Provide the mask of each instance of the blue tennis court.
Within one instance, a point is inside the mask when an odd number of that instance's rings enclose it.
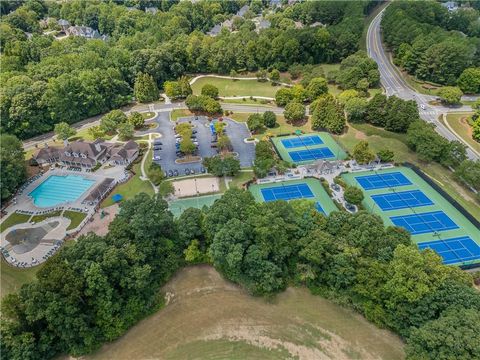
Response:
[[[448,215],[442,211],[430,212],[417,214],[398,216],[390,217],[391,220],[396,226],[403,227],[413,235],[449,230],[459,228]]]
[[[430,205],[435,204],[420,190],[410,190],[412,191],[407,191],[374,195],[370,196],[375,202],[383,211],[387,211],[400,209],[414,207],[418,207]]]
[[[278,200],[288,200],[304,198],[313,198],[314,195],[309,186],[305,183],[302,184],[288,185],[261,189],[261,192],[264,199],[267,202]]]
[[[370,175],[361,176],[355,177],[358,183],[366,190],[371,190],[375,189],[395,187],[399,186],[412,185],[411,181],[404,175],[400,172],[392,172],[390,173],[386,173]]]
[[[322,207],[320,203],[321,202],[316,202],[315,205],[316,210],[321,213],[325,215],[325,212]]]
[[[282,143],[285,148],[293,148],[297,147],[310,146],[323,144],[323,142],[319,136],[317,135],[311,135],[307,136],[300,136],[296,138],[285,139],[281,140]]]
[[[320,148],[316,148],[312,149],[295,151],[289,152],[289,155],[293,161],[297,162],[313,160],[329,158],[333,158],[334,156],[333,152],[327,147]]]
[[[460,237],[443,240],[432,241],[418,244],[419,249],[421,250],[429,248],[437,252],[443,259],[443,264],[452,264],[480,259],[480,246],[473,241],[468,235]]]

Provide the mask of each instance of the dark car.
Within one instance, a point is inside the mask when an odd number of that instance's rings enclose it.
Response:
[[[163,143],[162,142],[158,140],[154,140],[154,145],[163,145]]]
[[[156,146],[152,149],[156,151],[162,150],[162,147]]]
[[[173,176],[173,171],[171,170],[168,171],[168,176],[171,177]]]
[[[192,134],[196,134],[197,132],[197,130],[192,130]]]
[[[175,175],[173,176],[178,176],[179,174],[178,170],[174,170],[173,174]]]
[[[206,170],[203,166],[201,169],[201,173],[205,173],[206,171]]]
[[[185,170],[185,174],[188,175],[190,174],[190,171],[187,167]]]

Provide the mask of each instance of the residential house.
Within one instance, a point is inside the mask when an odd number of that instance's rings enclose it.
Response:
[[[249,10],[249,6],[248,5],[244,5],[243,7],[239,9],[239,11],[235,14],[240,17],[244,17],[245,13]]]
[[[152,14],[154,15],[155,14],[158,12],[158,8],[154,7],[148,7],[146,8],[145,9],[145,13]]]
[[[78,36],[83,37],[89,39],[97,39],[106,40],[108,36],[104,35],[101,35],[98,31],[93,29],[93,28],[85,26],[71,26],[64,32],[69,36]]]

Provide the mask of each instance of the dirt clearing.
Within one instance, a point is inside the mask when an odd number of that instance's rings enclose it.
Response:
[[[270,302],[263,299],[251,297],[238,287],[224,280],[211,266],[194,266],[180,271],[164,288],[168,302],[165,308],[141,322],[116,342],[107,345],[88,359],[244,359],[364,359],[368,360],[379,359],[395,360],[404,358],[403,344],[400,339],[388,331],[379,329],[354,312],[340,307],[320,297],[311,295],[305,288],[290,288]]]

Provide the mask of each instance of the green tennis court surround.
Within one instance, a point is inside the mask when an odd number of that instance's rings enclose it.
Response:
[[[442,257],[445,264],[466,265],[480,262],[480,230],[448,201],[410,168],[401,167],[396,168],[365,172],[349,173],[341,175],[347,184],[361,188],[365,194],[365,198],[362,204],[366,210],[373,212],[381,217],[386,225],[396,225],[404,228],[412,234],[412,240],[417,243],[420,249],[430,248],[438,252]],[[462,241],[466,242],[468,246],[464,249],[461,245]],[[463,239],[460,243],[458,239]]]
[[[319,180],[311,178],[304,179],[272,183],[250,185],[249,190],[258,202],[268,202],[278,200],[284,200],[286,201],[302,199],[310,200],[315,203],[315,207],[318,211],[327,215],[334,211],[338,211],[338,209],[331,198],[329,197]]]
[[[301,135],[296,134],[296,135],[276,137],[272,138],[272,141],[280,156],[283,160],[297,164],[304,164],[313,162],[317,160],[341,160],[346,158],[347,156],[346,152],[339,146],[331,136],[331,135],[325,132],[320,132]]]

